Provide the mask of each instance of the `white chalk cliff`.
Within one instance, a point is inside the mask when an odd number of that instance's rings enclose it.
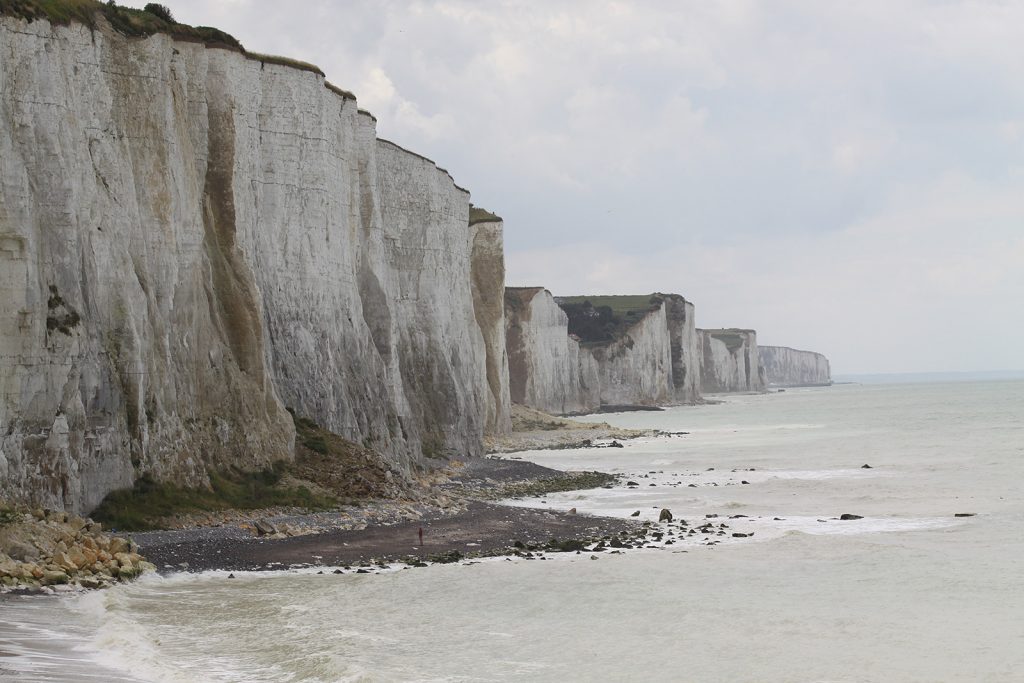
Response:
[[[501,262],[500,232],[469,226],[469,195],[431,161],[376,138],[375,120],[313,73],[162,35],[129,40],[99,21],[97,29],[2,17],[0,26],[0,497],[87,512],[112,489],[128,486],[143,473],[184,484],[202,484],[209,466],[257,467],[292,455],[294,431],[286,406],[348,438],[378,448],[397,472],[405,472],[424,455],[481,454],[484,430],[508,428],[500,275],[473,267],[475,257]]]
[[[513,402],[555,414],[591,412],[603,405],[658,405],[691,404],[699,401],[699,346],[695,328],[693,304],[674,294],[656,295],[656,304],[613,341],[583,344],[568,333],[568,317],[548,291],[540,287],[506,288],[506,346],[509,356],[511,398]]]
[[[766,383],[770,386],[786,387],[799,386],[819,386],[831,384],[830,363],[824,355],[816,352],[799,350],[780,346],[758,346],[759,356]]]
[[[698,329],[702,348],[701,361],[701,385],[703,393],[718,393],[763,391],[764,387],[763,375],[760,368],[755,330],[728,328],[729,329]]]
[[[508,287],[505,291],[506,346],[509,365],[509,389],[512,402],[554,414],[588,413],[600,407],[600,389],[596,364],[588,352],[581,352],[579,341],[568,334],[568,319],[565,313],[555,302],[549,291],[540,287]]]

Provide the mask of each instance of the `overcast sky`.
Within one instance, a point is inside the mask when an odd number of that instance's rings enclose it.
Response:
[[[831,358],[834,373],[1024,369],[1024,2],[893,1],[487,2],[272,2],[268,0],[166,0],[179,22],[217,26],[238,37],[249,50],[286,55],[315,63],[378,117],[378,134],[432,158],[472,192],[474,202],[504,217],[509,285],[545,285],[556,294],[676,292],[695,302],[699,327],[755,327],[759,342],[819,350]]]

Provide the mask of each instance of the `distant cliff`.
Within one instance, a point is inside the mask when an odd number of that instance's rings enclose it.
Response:
[[[286,406],[341,435],[379,450],[397,472],[406,472],[424,456],[481,453],[484,430],[506,430],[509,425],[504,347],[500,224],[469,225],[469,194],[432,162],[375,137],[375,120],[309,65],[292,66],[190,36],[124,37],[97,14],[94,28],[0,16],[0,404],[0,496],[76,511],[90,510],[111,489],[127,486],[143,474],[190,485],[205,483],[207,467],[259,467],[292,455],[294,431]]]
[[[760,364],[755,330],[728,328],[730,329],[701,329],[697,331],[701,341],[701,388],[703,393],[719,393],[760,391],[764,389],[764,380]]]
[[[830,364],[827,358],[819,353],[777,346],[759,346],[760,363],[764,371],[766,383],[771,386],[787,387],[792,386],[819,386],[831,384]]]
[[[508,353],[510,398],[512,402],[554,414],[586,413],[595,411],[601,404],[597,365],[586,351],[581,352],[579,340],[568,333],[568,318],[546,289],[539,287],[508,287],[505,291],[506,348]]]
[[[537,287],[506,289],[506,344],[509,355],[511,401],[554,413],[588,412],[605,405],[665,405],[697,402],[699,398],[699,364],[693,305],[677,294],[633,296],[561,297],[555,301],[547,290]]]

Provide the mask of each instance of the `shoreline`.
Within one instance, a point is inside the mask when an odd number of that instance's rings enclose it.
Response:
[[[415,566],[430,562],[451,562],[466,558],[509,555],[538,550],[578,549],[616,538],[630,538],[644,529],[637,521],[499,504],[498,500],[517,497],[539,496],[550,492],[579,490],[612,485],[616,477],[598,472],[562,472],[527,461],[488,457],[469,460],[449,469],[446,480],[434,486],[429,497],[434,501],[445,501],[446,505],[417,504],[406,501],[372,501],[368,506],[344,511],[270,517],[253,522],[290,530],[290,535],[274,534],[260,535],[245,521],[218,526],[126,533],[161,574],[208,571],[266,571],[300,567],[359,565],[363,567],[404,561]]]

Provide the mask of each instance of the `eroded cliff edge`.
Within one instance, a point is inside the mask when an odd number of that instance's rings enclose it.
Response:
[[[203,484],[208,468],[233,465],[251,469],[292,455],[294,431],[286,406],[344,436],[379,450],[399,474],[425,456],[481,453],[484,429],[507,426],[507,402],[500,401],[503,349],[497,348],[494,306],[473,295],[475,253],[494,260],[501,242],[469,226],[469,195],[432,162],[377,138],[373,119],[315,72],[252,59],[233,51],[158,35],[129,40],[99,20],[96,28],[1,17],[0,27],[0,361],[0,496],[78,512],[89,510],[110,490],[130,485],[142,473],[191,485]]]

